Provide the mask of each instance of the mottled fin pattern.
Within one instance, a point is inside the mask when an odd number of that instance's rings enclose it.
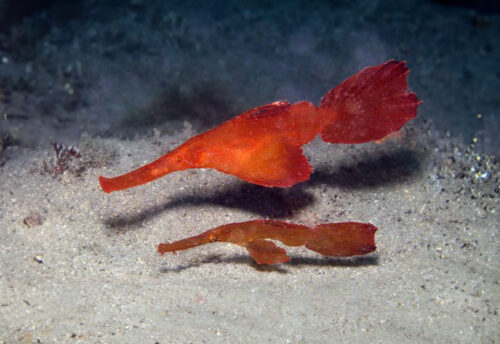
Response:
[[[232,173],[239,178],[254,184],[269,187],[289,187],[298,183],[308,180],[312,172],[312,168],[302,152],[302,148],[290,145],[284,142],[275,141],[263,146],[261,150],[257,151],[250,157],[246,161],[239,164],[236,171]]]
[[[307,248],[323,255],[343,257],[344,256],[361,255],[369,253],[375,250],[374,235],[377,228],[371,224],[351,222],[334,223],[318,225],[315,229],[315,238],[305,245]]]
[[[291,246],[302,246],[326,256],[339,257],[345,257],[368,254],[376,249],[374,236],[377,228],[371,224],[351,222],[323,224],[313,228],[275,220],[255,220],[246,222],[228,224],[215,228],[193,237],[184,239],[168,244],[159,244],[158,250],[161,254],[187,249],[209,243],[218,242],[226,242],[245,247],[254,260],[259,264],[272,264],[288,262],[289,258],[284,250],[268,239],[276,240]]]
[[[273,242],[266,240],[258,239],[245,244],[246,249],[254,260],[259,264],[270,264],[283,263],[289,261],[290,259],[287,255],[285,250],[277,246]]]
[[[331,91],[322,99],[320,108],[336,113],[336,119],[322,130],[321,134],[324,141],[332,143],[344,143],[353,144],[379,140],[391,133],[397,131],[409,120],[416,117],[417,107],[420,103],[415,93],[409,92],[407,88],[407,75],[409,71],[405,63],[391,60],[383,64],[366,68],[343,82]]]

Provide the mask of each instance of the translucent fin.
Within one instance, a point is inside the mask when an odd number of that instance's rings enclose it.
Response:
[[[233,165],[223,172],[232,174],[251,183],[269,187],[288,187],[300,182],[308,180],[312,172],[312,168],[303,154],[301,148],[284,143],[277,140],[274,142],[269,142],[265,144],[258,150],[249,155],[245,161],[240,160],[238,164]],[[230,170],[235,167],[235,170]]]
[[[335,113],[336,118],[332,123],[325,126],[321,133],[323,140],[332,143],[361,143],[381,139],[390,133],[397,131],[409,120],[416,117],[417,107],[421,102],[414,93],[409,92],[407,88],[407,75],[409,71],[405,63],[391,60],[383,64],[366,68],[349,78],[333,89],[322,99],[320,109]]]
[[[323,224],[316,227],[314,231],[314,238],[305,246],[309,249],[324,255],[338,257],[345,257],[357,255],[363,255],[371,252],[376,249],[374,237],[377,228],[371,224],[351,222],[339,223]]]
[[[244,244],[250,254],[258,264],[270,264],[283,263],[289,261],[290,259],[287,255],[285,250],[275,245],[273,242],[261,239],[257,239],[253,241]]]

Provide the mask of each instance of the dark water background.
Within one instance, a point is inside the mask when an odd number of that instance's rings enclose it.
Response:
[[[377,64],[391,58],[407,60],[410,69],[409,86],[424,102],[419,109],[419,121],[429,120],[440,135],[470,143],[475,137],[479,149],[498,156],[500,129],[500,5],[494,1],[313,1],[146,1],[142,0],[114,1],[21,1],[0,1],[0,133],[3,145],[48,146],[54,141],[75,145],[83,131],[93,135],[130,137],[151,132],[154,127],[165,133],[175,133],[189,121],[197,131],[209,128],[249,108],[281,99],[318,101],[330,88],[367,65]]]

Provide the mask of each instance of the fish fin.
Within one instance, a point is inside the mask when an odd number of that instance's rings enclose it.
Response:
[[[346,80],[332,90],[322,99],[320,108],[328,113],[333,113],[333,122],[324,127],[321,134],[324,141],[332,143],[346,143],[350,144],[367,142],[381,139],[387,135],[398,130],[409,120],[417,116],[417,107],[421,102],[414,93],[407,91],[407,76],[409,72],[405,62],[399,62],[392,59],[380,65],[368,67]]]
[[[285,250],[277,246],[272,242],[267,240],[261,239],[257,239],[245,244],[244,245],[249,253],[255,261],[259,264],[270,264],[283,263],[289,261],[290,259],[287,255]]]
[[[219,170],[236,176],[251,183],[269,187],[288,187],[300,182],[308,180],[312,172],[312,168],[304,155],[301,148],[284,142],[276,138],[272,138],[267,142],[263,142],[259,148],[244,156],[242,155],[238,157],[238,161],[234,161],[231,165]]]
[[[357,255],[363,255],[371,252],[376,249],[374,236],[377,229],[373,224],[350,222],[338,223],[324,224],[317,226],[314,230],[313,238],[306,246],[307,248],[323,255],[337,257],[345,257]]]
[[[260,118],[271,117],[275,118],[280,116],[289,109],[290,105],[287,101],[283,100],[278,101],[251,109],[245,112],[237,117],[244,118],[247,120],[262,119]]]

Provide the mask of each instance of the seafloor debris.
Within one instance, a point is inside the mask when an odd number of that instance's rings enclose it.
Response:
[[[99,139],[92,138],[84,134],[80,140],[79,149],[75,146],[67,146],[60,144],[54,143],[53,146],[56,153],[56,158],[50,162],[42,161],[41,173],[57,176],[66,171],[70,172],[73,176],[80,176],[89,168],[102,167],[112,164],[118,156],[116,148]]]
[[[495,157],[484,154],[478,152],[476,145],[479,139],[473,139],[471,144],[465,147],[451,140],[440,142],[445,147],[439,147],[440,151],[446,152],[447,156],[443,161],[437,162],[438,167],[434,176],[435,182],[440,182],[441,179],[448,179],[447,188],[442,190],[442,192],[449,192],[455,200],[461,197],[468,197],[473,201],[477,208],[478,214],[493,213],[498,212],[500,202],[500,166],[498,161]]]
[[[8,135],[3,135],[5,134],[0,133],[0,152],[1,152],[9,145],[10,141],[10,139]]]
[[[1,167],[5,164],[5,160],[2,159],[2,153],[10,143],[10,139],[8,135],[4,135],[4,134],[0,132],[0,167]]]
[[[43,160],[42,173],[49,173],[55,176],[62,174],[66,170],[70,167],[71,161],[75,158],[80,158],[80,154],[77,147],[71,146],[67,147],[63,144],[53,143],[52,145],[56,153],[56,160],[52,163],[48,163]]]
[[[53,143],[53,146],[56,152],[56,162],[54,172],[56,174],[60,174],[68,168],[69,163],[71,159],[76,158],[80,158],[80,154],[77,147],[71,146],[66,147],[64,144]]]
[[[41,225],[43,222],[43,217],[37,212],[31,212],[30,214],[23,219],[23,223],[27,226],[29,227],[33,227]]]

